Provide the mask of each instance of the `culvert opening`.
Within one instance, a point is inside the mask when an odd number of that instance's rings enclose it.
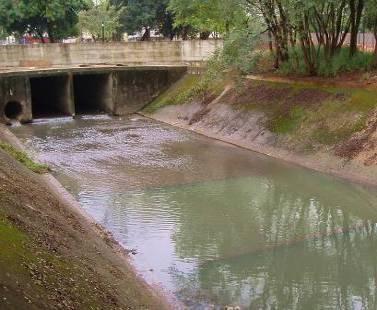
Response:
[[[75,108],[76,114],[91,114],[112,113],[112,108],[113,102],[111,76],[108,74],[85,74],[81,75],[76,75],[73,80],[74,88]]]
[[[17,101],[10,101],[5,105],[4,112],[5,117],[11,120],[17,120],[21,115],[23,111],[23,108],[21,103]]]
[[[30,79],[32,102],[32,112],[34,118],[61,117],[74,115],[74,113],[72,105],[71,90],[68,76],[54,76],[50,77],[39,77]]]

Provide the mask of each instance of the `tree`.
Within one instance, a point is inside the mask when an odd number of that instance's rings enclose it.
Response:
[[[357,51],[357,40],[361,23],[364,10],[365,6],[365,0],[349,0],[350,14],[350,21],[351,25],[350,34],[350,57],[354,56]]]
[[[121,26],[120,19],[122,15],[125,10],[125,7],[119,7],[110,4],[109,0],[103,0],[97,3],[91,3],[89,9],[79,13],[79,27],[82,32],[87,32],[91,34],[94,40],[98,40],[104,35],[104,39],[112,39],[113,35],[117,33],[117,31]]]
[[[366,6],[367,7],[366,12],[365,21],[368,28],[373,33],[375,38],[374,61],[374,66],[377,67],[377,2],[374,0],[368,0]]]
[[[140,31],[144,31],[142,39],[144,41],[150,39],[151,34],[151,30],[155,30],[159,31],[163,30],[163,34],[171,36],[172,31],[172,18],[166,11],[168,0],[127,0],[127,10],[125,16],[125,30],[130,33],[134,33]]]
[[[234,27],[237,24],[246,22],[246,12],[242,6],[243,1],[237,0],[210,0],[206,1],[198,0],[170,0],[168,9],[175,15],[175,25],[178,27],[195,29],[195,31],[199,32],[202,39],[206,39],[213,32],[224,34],[225,33],[229,33]]]
[[[262,16],[268,31],[273,38],[275,55],[275,68],[278,68],[281,62],[287,61],[289,57],[289,42],[295,43],[294,33],[292,24],[290,18],[290,13],[289,9],[291,8],[289,1],[277,0],[246,0],[248,10],[252,14],[259,14]]]
[[[78,20],[77,12],[85,8],[86,6],[85,0],[51,0],[47,1],[43,0],[21,0],[17,1],[7,0],[0,0],[0,24],[9,32],[15,32],[21,35],[28,33],[39,36],[44,43],[44,34],[47,33],[51,42],[65,37],[75,33],[75,26]]]

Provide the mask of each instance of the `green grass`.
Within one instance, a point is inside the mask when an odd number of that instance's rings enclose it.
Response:
[[[18,150],[11,145],[7,143],[0,142],[0,149],[7,153],[21,163],[26,167],[32,171],[38,174],[43,174],[48,172],[49,171],[49,167],[47,165],[38,163],[32,160],[27,154],[23,152]]]

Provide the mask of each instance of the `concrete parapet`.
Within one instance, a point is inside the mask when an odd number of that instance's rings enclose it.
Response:
[[[134,64],[143,65],[170,64],[183,65],[191,62],[204,61],[209,59],[216,49],[221,48],[224,43],[220,40],[208,40],[206,41],[195,40],[191,41],[168,41],[146,42],[107,43],[79,44],[48,44],[16,45],[0,46],[0,68],[25,67],[34,67],[39,68],[48,67],[71,66],[102,64]]]

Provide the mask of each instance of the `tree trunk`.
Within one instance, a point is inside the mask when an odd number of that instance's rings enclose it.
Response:
[[[358,47],[357,44],[358,35],[360,27],[362,15],[364,10],[364,0],[350,0],[351,21],[350,46],[350,55],[351,57],[355,55]]]
[[[205,32],[201,32],[200,35],[200,40],[208,40],[209,37],[211,33],[207,31],[203,31]]]
[[[48,32],[49,42],[51,43],[55,43],[56,42],[53,34],[49,31]]]
[[[374,56],[374,67],[377,68],[377,25],[376,23],[374,30],[375,43]]]
[[[47,25],[47,32],[49,39],[50,43],[55,43],[55,38],[51,29],[51,26],[48,22]]]
[[[275,69],[279,69],[280,65],[280,55],[281,53],[279,44],[275,38],[275,60],[274,67]]]
[[[304,14],[299,26],[299,32],[300,36],[301,48],[303,53],[303,57],[308,73],[312,76],[317,75],[317,65],[316,48],[312,37],[310,23],[308,14]]]
[[[46,42],[42,31],[36,30],[38,31],[36,31],[38,36],[41,40],[41,43],[45,44]]]
[[[189,28],[189,26],[184,26],[182,29],[181,36],[183,41],[184,39],[184,41],[188,40]]]
[[[273,52],[273,40],[271,32],[272,31],[268,31],[269,48],[269,49],[272,54]]]
[[[146,27],[146,29],[141,39],[141,41],[150,41],[151,35],[150,28],[148,27]]]

